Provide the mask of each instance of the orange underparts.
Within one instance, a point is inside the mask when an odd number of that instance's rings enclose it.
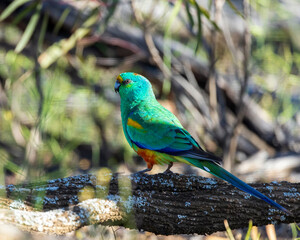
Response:
[[[156,152],[152,150],[138,148],[137,153],[140,156],[145,160],[147,164],[147,168],[150,169],[152,168],[154,164],[157,164],[157,160],[156,162],[157,157]]]

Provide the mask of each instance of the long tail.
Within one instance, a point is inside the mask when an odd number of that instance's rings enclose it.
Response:
[[[210,173],[219,178],[228,182],[239,189],[248,193],[254,196],[263,200],[269,204],[281,210],[289,215],[293,215],[292,213],[282,206],[269,198],[250,186],[232,174],[213,162],[207,161],[201,161],[194,159],[189,159],[188,161],[193,165],[202,169]]]

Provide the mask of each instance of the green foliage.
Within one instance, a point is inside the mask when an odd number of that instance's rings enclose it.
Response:
[[[280,123],[285,123],[295,115],[299,110],[299,105],[292,102],[292,96],[296,97],[295,92],[299,91],[300,81],[299,74],[300,70],[299,57],[299,49],[296,42],[291,40],[299,35],[292,24],[287,24],[283,27],[279,28],[275,25],[283,22],[291,22],[293,16],[289,10],[288,6],[283,3],[266,0],[263,1],[255,1],[252,5],[261,17],[261,25],[252,25],[251,29],[256,45],[253,49],[253,58],[254,68],[257,74],[253,74],[254,82],[265,90],[265,92],[260,101],[261,105],[269,112],[272,118]],[[300,98],[297,99],[299,103]]]
[[[8,17],[19,7],[23,5],[27,2],[31,1],[29,0],[17,0],[15,1],[14,1],[4,10],[0,16],[0,21],[2,21],[6,19]]]
[[[298,234],[300,231],[300,227],[295,223],[291,223],[293,224],[290,224],[292,232],[292,236],[293,240],[299,240],[300,238],[299,236],[298,238]]]
[[[249,240],[251,235],[251,231],[253,226],[253,224],[252,220],[249,221],[249,225],[245,238],[245,240]]]
[[[25,47],[29,41],[38,23],[38,21],[40,17],[42,4],[40,3],[38,3],[36,7],[35,11],[32,16],[29,22],[21,39],[18,43],[15,49],[16,52],[21,52]]]
[[[16,46],[14,51],[8,51],[4,48],[0,48],[0,61],[4,64],[0,64],[0,78],[5,79],[5,91],[8,101],[7,109],[0,109],[0,115],[1,119],[0,130],[4,134],[0,136],[0,140],[7,144],[20,146],[25,159],[15,160],[11,154],[2,154],[6,164],[2,167],[18,174],[20,170],[15,167],[14,161],[21,161],[21,168],[27,169],[25,178],[29,179],[37,177],[39,180],[69,175],[78,168],[78,163],[74,163],[77,147],[81,145],[91,145],[93,153],[93,166],[99,166],[100,147],[103,139],[109,143],[115,141],[115,131],[107,131],[108,135],[99,129],[97,121],[105,123],[112,114],[115,107],[105,99],[93,92],[93,86],[98,84],[102,77],[107,77],[102,83],[113,90],[107,83],[111,81],[112,75],[103,73],[96,65],[96,59],[92,57],[83,60],[80,51],[75,61],[77,65],[72,65],[66,57],[70,50],[76,48],[79,41],[88,35],[99,18],[99,10],[97,6],[87,11],[91,12],[79,27],[67,38],[55,43],[45,50],[43,46],[49,21],[49,17],[46,13],[41,20],[41,11],[42,1],[17,0],[7,7],[0,16],[0,21],[3,21],[19,10],[11,25],[3,25],[6,41]],[[29,48],[34,54],[40,54],[38,61],[19,53],[29,44],[36,29],[38,30],[38,40]],[[56,35],[59,31],[70,13],[70,8],[66,8],[53,30]],[[107,4],[112,4],[105,20],[105,26],[113,15],[118,1],[107,1]],[[83,81],[83,85],[76,85],[70,77],[70,68]],[[29,19],[25,30],[22,34],[15,25],[24,19]],[[58,169],[50,172],[48,168]]]
[[[256,66],[259,70],[260,74],[254,76],[255,82],[266,90],[265,95],[261,98],[261,103],[264,108],[269,110],[272,117],[277,119],[283,123],[290,119],[295,113],[299,111],[299,106],[292,104],[291,99],[293,92],[300,84],[300,78],[295,73],[300,72],[300,66],[297,62],[298,53],[292,53],[290,49],[287,45],[283,44],[278,48],[271,44],[265,45],[261,48],[256,49],[253,53],[254,58],[256,61]]]
[[[105,122],[112,117],[114,106],[101,96],[94,93],[92,88],[95,84],[99,84],[99,79],[104,87],[108,87],[112,93],[112,75],[97,68],[95,57],[89,57],[84,60],[77,58],[79,68],[74,70],[78,72],[78,76],[83,79],[84,85],[78,86],[72,82],[67,70],[71,67],[67,59],[62,56],[51,69],[40,69],[41,92],[37,88],[35,76],[36,66],[33,59],[22,54],[0,48],[0,57],[0,77],[5,79],[5,90],[8,101],[8,107],[0,110],[0,132],[1,130],[0,141],[12,146],[19,145],[24,153],[30,148],[33,136],[38,133],[36,153],[35,160],[23,159],[21,165],[16,165],[13,156],[1,149],[2,168],[22,175],[22,169],[28,168],[24,177],[29,178],[45,179],[69,175],[76,170],[78,164],[74,163],[75,151],[78,146],[86,144],[93,146],[93,156],[97,158],[93,162],[96,167],[99,163],[99,154],[101,142],[103,132],[100,131],[95,120]],[[106,125],[115,131],[107,131],[105,138],[114,143],[116,139],[114,122],[110,120],[110,124]],[[59,166],[56,171],[45,172],[50,166]],[[19,126],[18,130],[11,129],[14,122]],[[14,27],[9,26],[10,32],[15,33]],[[40,104],[42,110],[40,114],[38,111]],[[29,168],[32,163],[34,168]]]
[[[65,21],[71,10],[69,9],[71,8],[66,8],[61,15],[53,31],[54,34],[58,34],[59,31],[63,25],[63,24]]]
[[[34,10],[34,11],[26,28],[21,38],[18,42],[15,49],[16,52],[21,52],[25,47],[28,43],[34,32],[38,23],[39,18],[41,13],[42,3],[38,1],[31,3],[24,11],[23,11],[18,15],[14,21],[14,24],[16,24],[26,16],[30,11]],[[28,2],[30,1],[27,0],[18,0],[14,1],[4,10],[0,16],[0,22],[4,20],[12,14],[15,10],[23,5]]]

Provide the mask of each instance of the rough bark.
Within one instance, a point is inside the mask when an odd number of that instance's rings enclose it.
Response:
[[[300,218],[300,183],[278,182],[273,182],[269,184],[250,184],[254,187],[292,212],[295,216],[288,216],[282,212],[273,208],[261,200],[251,196],[222,181],[194,176],[187,176],[176,174],[159,174],[155,175],[135,174],[129,176],[105,174],[107,175],[82,175],[61,179],[52,180],[44,183],[32,184],[25,186],[6,186],[7,199],[23,199],[25,203],[2,199],[0,215],[1,222],[12,223],[25,230],[62,234],[72,231],[86,225],[94,224],[117,225],[164,235],[179,234],[210,234],[217,231],[225,231],[223,220],[227,219],[232,229],[247,227],[250,218],[256,226],[269,224],[299,222]],[[43,206],[43,211],[38,209],[38,206]]]

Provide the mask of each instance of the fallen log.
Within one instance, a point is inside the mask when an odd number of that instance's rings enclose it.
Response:
[[[125,175],[117,174],[100,174],[96,175],[87,174],[65,178],[52,180],[42,183],[19,186],[10,185],[6,187],[7,199],[1,199],[0,222],[13,224],[24,230],[49,233],[64,234],[90,224],[117,225],[163,235],[184,234],[210,234],[217,231],[225,231],[224,220],[226,219],[232,229],[247,227],[249,220],[253,219],[253,224],[259,226],[269,224],[300,222],[300,183],[279,182],[252,184],[251,185],[292,212],[295,216],[288,216],[282,212],[224,182],[215,179],[175,174],[158,174],[154,175],[140,174]]]

